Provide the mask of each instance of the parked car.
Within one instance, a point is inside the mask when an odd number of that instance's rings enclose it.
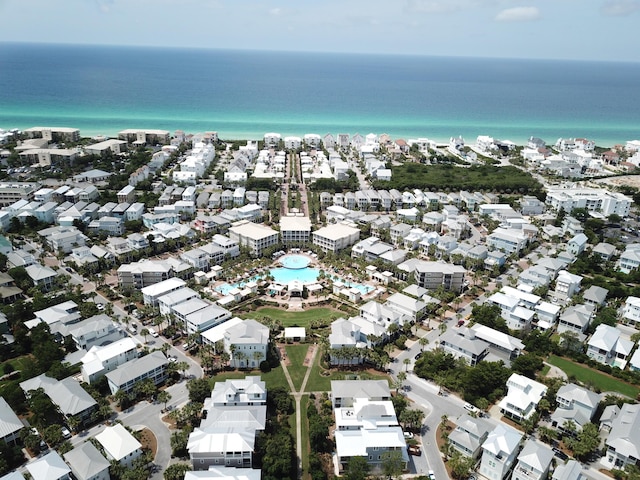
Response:
[[[465,403],[464,407],[463,408],[468,411],[472,413],[477,413],[478,411],[478,409],[476,407],[469,403]]]
[[[421,448],[417,445],[412,445],[408,446],[408,452],[410,455],[419,456],[421,455]]]
[[[66,439],[70,439],[72,435],[71,434],[70,430],[67,427],[63,426],[61,430],[61,432],[64,438]]]
[[[561,450],[558,448],[552,448],[554,455],[561,459],[563,461],[564,461],[568,460],[569,456]]]
[[[436,478],[434,473],[433,470],[429,470],[428,472],[428,476],[430,480],[435,480]]]
[[[412,439],[414,437],[413,433],[405,431],[403,433],[405,439]]]
[[[155,330],[156,329],[151,328],[148,329],[150,335],[155,338],[159,337],[158,331],[157,333]]]

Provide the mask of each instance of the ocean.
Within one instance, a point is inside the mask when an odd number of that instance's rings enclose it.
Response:
[[[126,128],[181,130],[188,132],[217,131],[222,139],[260,139],[267,131],[288,135],[339,133],[387,133],[394,138],[426,137],[440,142],[461,134],[469,143],[481,134],[522,144],[532,135],[553,143],[560,137],[587,137],[606,147],[640,137],[640,63],[589,62],[507,59],[306,53],[97,46],[6,44],[0,44],[0,128],[26,128],[34,126],[79,127],[83,136],[114,135]]]

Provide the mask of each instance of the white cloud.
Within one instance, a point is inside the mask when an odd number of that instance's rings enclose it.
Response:
[[[114,4],[114,0],[95,0],[95,3],[100,11],[103,13],[109,13],[111,9],[111,6]]]
[[[531,21],[539,19],[541,15],[539,9],[536,7],[515,7],[502,10],[496,15],[495,20],[501,22],[514,22]]]
[[[273,8],[269,10],[269,14],[273,16],[280,16],[282,13],[282,9],[280,8]]]
[[[608,0],[601,6],[601,11],[604,15],[613,16],[622,16],[631,14],[635,12],[640,11],[640,0]]]

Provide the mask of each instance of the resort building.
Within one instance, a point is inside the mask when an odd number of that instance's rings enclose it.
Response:
[[[169,131],[153,129],[144,130],[130,129],[119,131],[118,138],[136,146],[155,145],[157,144],[166,145],[170,143],[170,133]]]
[[[339,223],[324,227],[312,233],[313,244],[319,247],[326,252],[336,253],[352,245],[357,242],[360,236],[360,230],[344,223]]]
[[[616,214],[622,217],[628,217],[633,200],[629,197],[620,193],[615,192],[611,192],[605,189],[574,188],[572,189],[550,189],[547,193],[545,202],[557,211],[563,210],[569,212],[576,208],[583,208],[590,212],[598,213],[606,217],[612,214]]]
[[[141,289],[141,293],[143,294],[143,301],[145,305],[150,305],[154,307],[159,306],[159,299],[163,296],[184,288],[186,288],[186,283],[184,280],[177,278],[169,278],[169,279],[150,285]]]
[[[137,346],[135,342],[132,338],[128,336],[120,340],[103,346],[93,346],[89,350],[82,358],[81,374],[84,381],[90,384],[94,382],[112,370],[125,363],[138,358]]]
[[[253,256],[261,256],[263,250],[270,247],[278,244],[279,236],[278,232],[266,226],[250,222],[245,220],[235,223],[229,230],[229,235],[230,239],[236,241],[241,246],[247,247]]]
[[[311,223],[308,217],[294,216],[285,216],[280,218],[280,232],[282,243],[286,245],[306,243],[310,241],[311,233]]]
[[[469,366],[474,366],[485,358],[489,353],[489,343],[475,337],[473,330],[461,327],[455,330],[449,329],[438,338],[440,346],[445,352],[450,354],[457,358],[463,358]]]
[[[463,266],[442,262],[426,261],[414,258],[398,264],[398,268],[406,273],[406,280],[415,283],[419,286],[431,290],[436,290],[440,287],[455,292],[461,292],[464,285],[466,270]]]

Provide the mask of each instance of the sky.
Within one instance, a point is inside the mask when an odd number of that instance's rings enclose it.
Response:
[[[420,55],[585,60],[640,61],[640,41],[636,33],[640,15],[640,0],[58,0],[0,0],[0,42],[23,42],[187,47],[205,48]]]

